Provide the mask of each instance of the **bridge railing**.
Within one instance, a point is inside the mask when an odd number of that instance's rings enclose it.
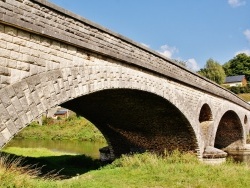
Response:
[[[160,75],[205,92],[223,98],[239,105],[247,109],[250,109],[250,105],[231,92],[215,83],[175,63],[171,60],[152,50],[123,36],[120,35],[77,15],[55,5],[45,0],[2,0],[0,3],[0,22],[17,27],[24,30],[67,43],[73,46],[106,56],[120,61],[125,63],[132,64],[141,68],[152,71],[156,74]]]

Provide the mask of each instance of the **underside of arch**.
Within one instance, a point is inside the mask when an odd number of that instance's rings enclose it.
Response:
[[[241,122],[237,114],[233,111],[227,111],[222,117],[219,123],[215,139],[215,144],[214,144],[216,148],[227,150],[232,149],[236,149],[242,147],[243,143],[243,131]]]
[[[195,134],[191,126],[188,121],[180,111],[172,104],[163,98],[151,93],[137,90],[125,89],[109,89],[82,96],[62,104],[62,106],[72,110],[88,119],[97,126],[107,139],[114,156],[118,157],[123,154],[134,152],[154,151],[158,153],[163,153],[165,150],[170,151],[177,149],[181,151],[195,151],[197,148],[197,143]]]

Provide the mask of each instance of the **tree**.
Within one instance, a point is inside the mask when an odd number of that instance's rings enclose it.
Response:
[[[184,67],[187,67],[186,62],[181,60],[173,59],[172,59],[175,63],[180,65]]]
[[[230,62],[225,63],[223,66],[222,66],[225,72],[226,76],[232,76],[233,74],[231,69],[230,68]]]
[[[250,56],[249,56],[244,53],[242,53],[237,55],[232,59],[228,61],[228,62],[223,65],[223,68],[227,76],[244,75],[245,75],[248,81],[250,80]]]
[[[225,74],[224,70],[221,65],[217,62],[210,58],[211,59],[207,60],[206,64],[204,68],[205,69],[200,69],[200,71],[198,71],[198,75],[199,74],[219,84],[220,84],[224,83],[226,75]]]

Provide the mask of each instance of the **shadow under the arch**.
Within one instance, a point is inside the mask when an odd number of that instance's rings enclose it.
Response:
[[[7,155],[9,160],[14,161],[12,160],[17,159],[21,160],[20,164],[17,166],[22,167],[30,166],[29,167],[29,169],[36,169],[40,171],[39,177],[44,177],[46,178],[53,177],[57,179],[68,179],[76,176],[81,175],[90,171],[99,169],[104,166],[108,164],[107,162],[103,162],[98,159],[94,159],[88,156],[84,155],[66,155],[56,156],[34,157],[25,157],[13,154],[11,154],[4,152],[0,152],[0,157]]]

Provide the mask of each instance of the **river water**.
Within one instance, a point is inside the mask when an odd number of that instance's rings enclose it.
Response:
[[[31,148],[46,148],[53,151],[76,154],[83,154],[91,157],[94,159],[99,159],[100,155],[99,153],[99,149],[108,145],[105,143],[101,143],[82,141],[83,142],[75,141],[61,141],[55,140],[57,141],[51,140],[38,140],[18,139],[13,139],[4,147],[12,147]]]
[[[78,154],[83,154],[91,157],[94,159],[99,159],[100,156],[99,149],[108,145],[105,143],[101,143],[82,141],[83,142],[75,141],[61,141],[55,140],[57,141],[51,140],[37,140],[17,139],[12,139],[5,148],[6,147],[37,148],[46,148],[53,151],[63,152],[67,153]],[[250,167],[250,151],[248,152],[231,152],[228,157],[232,157],[235,161],[240,162],[246,162]]]
[[[250,167],[250,151],[234,151],[236,152],[231,151],[229,154],[229,157],[231,157],[235,160],[233,161],[240,162],[244,162],[248,164]]]

